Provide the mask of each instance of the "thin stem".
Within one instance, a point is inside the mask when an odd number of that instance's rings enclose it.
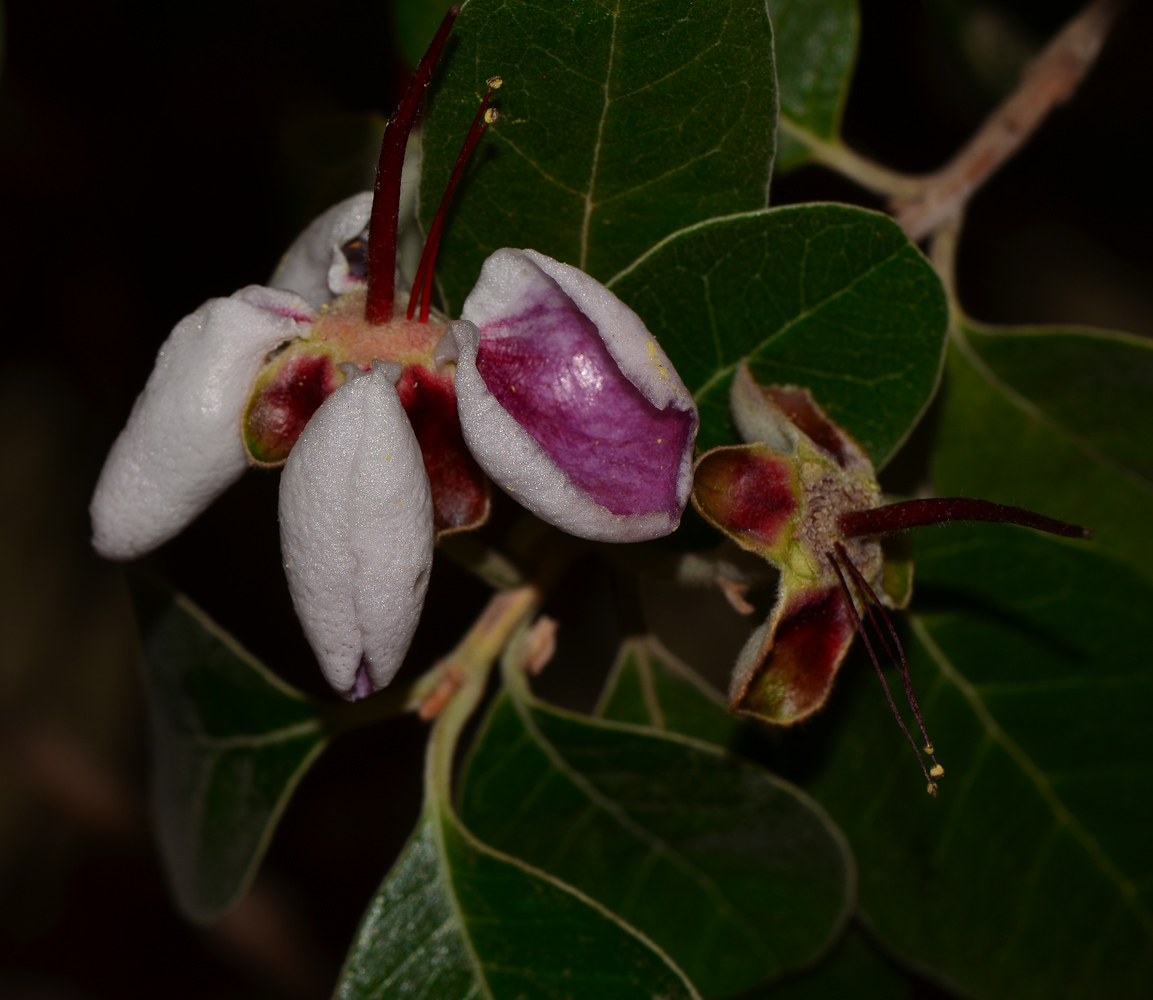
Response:
[[[443,536],[438,544],[438,550],[458,565],[472,573],[495,589],[512,589],[523,586],[527,582],[524,574],[507,556],[480,543],[472,534],[456,533]]]
[[[844,538],[853,538],[888,534],[913,528],[955,521],[970,521],[1014,524],[1069,538],[1088,539],[1093,537],[1092,529],[1055,520],[1018,507],[1003,505],[980,499],[960,498],[930,498],[905,501],[843,514],[838,523]]]
[[[914,241],[920,241],[959,216],[970,197],[1007,160],[1016,153],[1053,109],[1070,98],[1097,58],[1107,36],[1123,5],[1122,0],[1095,0],[1065,25],[1026,71],[1018,88],[994,111],[968,143],[944,168],[924,179],[921,191],[913,196],[895,194],[896,219]]]
[[[780,131],[804,145],[814,161],[839,173],[871,192],[888,197],[910,200],[920,195],[926,182],[924,177],[904,174],[881,165],[855,152],[839,140],[829,141],[821,140],[783,115],[779,119]]]
[[[929,257],[944,286],[951,318],[955,322],[961,319],[962,313],[956,287],[956,263],[957,251],[964,220],[963,211],[954,218],[945,223],[934,233],[929,246]]]
[[[460,4],[454,4],[448,10],[434,39],[418,66],[397,110],[386,125],[379,158],[369,232],[368,267],[368,287],[365,312],[366,320],[373,324],[387,323],[392,319],[395,289],[395,271],[401,176],[407,141],[424,93],[431,80],[432,73],[460,9]]]
[[[857,631],[861,637],[883,688],[892,712],[900,728],[913,748],[926,780],[929,793],[935,796],[937,792],[937,786],[931,779],[922,759],[917,745],[898,710],[882,670],[881,666],[855,607],[853,597],[835,557],[832,553],[826,553],[827,557],[837,575],[841,589]]]
[[[445,218],[450,201],[466,163],[487,125],[496,120],[497,116],[495,109],[489,110],[488,106],[494,89],[498,89],[504,81],[499,77],[491,77],[488,82],[489,86],[463,143],[434,220],[430,227],[424,250],[414,278],[412,294],[408,305],[407,318],[412,319],[418,298],[424,297],[419,321],[426,324],[428,319],[435,263]]]

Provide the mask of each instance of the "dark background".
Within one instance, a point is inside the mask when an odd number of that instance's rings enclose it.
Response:
[[[207,297],[265,280],[298,227],[337,198],[364,185],[363,142],[393,103],[405,70],[395,53],[389,3],[242,0],[160,8],[142,2],[9,1],[0,82],[0,741],[0,996],[25,998],[224,997],[312,998],[326,995],[367,899],[410,830],[418,805],[422,725],[405,719],[345,738],[312,770],[291,805],[252,895],[232,917],[209,931],[190,929],[172,910],[148,842],[143,802],[145,726],[135,673],[138,654],[120,570],[102,564],[88,552],[86,504],[102,459],[173,324]],[[960,296],[971,315],[990,322],[1074,322],[1153,334],[1153,197],[1150,193],[1151,84],[1146,40],[1153,36],[1153,8],[1133,3],[1083,88],[973,201],[960,253]],[[924,171],[943,164],[1011,85],[1023,61],[1078,5],[1051,0],[862,0],[862,52],[843,132],[852,147],[901,170]],[[278,557],[275,474],[251,474],[151,562],[290,681],[318,695],[323,685],[290,609]],[[549,610],[561,620],[562,655],[545,676],[577,704],[588,702],[611,658],[618,629],[606,570],[590,560],[577,566]],[[408,663],[421,670],[447,649],[463,615],[484,603],[486,589],[438,557],[431,598]],[[814,167],[775,182],[775,203],[827,198],[878,204],[847,182]],[[683,631],[667,640],[707,670],[727,662],[740,635],[719,642]],[[492,533],[507,525],[510,511],[499,511]]]

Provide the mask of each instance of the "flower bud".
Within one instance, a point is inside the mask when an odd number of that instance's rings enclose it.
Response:
[[[298,322],[312,319],[309,305],[292,293],[251,286],[225,299],[211,299],[176,326],[161,348],[153,372],[107,458],[91,503],[94,548],[108,559],[126,560],[141,556],[176,535],[244,472],[248,464],[240,432],[240,418],[253,382],[268,352],[296,335]]]
[[[296,612],[328,682],[346,698],[356,699],[386,686],[400,667],[416,628],[427,589],[433,549],[433,513],[431,493],[420,448],[394,386],[402,366],[377,362],[370,373],[350,378],[330,395],[308,423],[289,456],[281,479],[280,510],[282,555]]]
[[[463,321],[450,327],[457,354],[456,390],[461,423],[468,446],[486,473],[525,507],[571,534],[598,541],[633,542],[663,536],[676,528],[692,487],[692,448],[698,424],[696,405],[670,362],[637,315],[599,283],[582,272],[533,251],[504,249],[489,257],[462,310]]]

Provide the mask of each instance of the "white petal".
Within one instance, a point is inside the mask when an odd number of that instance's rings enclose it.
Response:
[[[487,475],[518,502],[544,520],[577,537],[606,542],[637,542],[665,536],[677,527],[677,521],[664,511],[635,515],[615,515],[578,487],[491,393],[475,366],[481,334],[474,324],[459,320],[448,327],[456,343],[458,356],[455,383],[461,425],[466,444]]]
[[[691,395],[665,353],[638,315],[596,280],[577,268],[559,262],[531,249],[520,250],[506,248],[497,251],[486,260],[476,284],[463,305],[461,317],[480,327],[507,317],[518,309],[520,302],[538,280],[533,272],[538,269],[554,281],[595,325],[608,351],[623,373],[656,408],[662,409],[671,404],[682,410],[696,410]]]
[[[642,541],[674,531],[692,488],[692,447],[698,420],[694,401],[661,348],[638,317],[610,291],[582,272],[531,250],[502,249],[489,256],[461,314],[479,333],[453,328],[460,353],[456,377],[459,412],[467,443],[488,475],[534,513],[575,535],[600,541]],[[482,339],[490,366],[497,342],[520,336],[525,350],[539,357],[526,360],[521,395],[501,402],[488,388],[476,365]],[[575,345],[584,336],[598,337],[609,358],[593,359],[601,350],[574,349],[553,376],[548,365],[559,358],[547,341],[557,330],[590,325],[596,334],[573,332]],[[582,427],[603,429],[617,406],[621,415],[607,435],[596,429],[581,440]],[[537,417],[530,417],[526,391],[533,396]],[[548,393],[555,393],[558,407],[552,410]],[[625,391],[609,391],[611,385],[632,386]],[[628,403],[636,391],[646,402]],[[517,411],[524,426],[508,410]],[[620,374],[608,374],[614,364]]]
[[[371,374],[348,380],[326,400],[306,427],[290,455],[280,482],[281,545],[289,586],[299,618],[329,683],[346,698],[367,693],[358,677],[362,663],[373,691],[384,687],[398,671],[417,625],[427,588],[433,548],[432,499],[421,451],[397,396],[394,366],[377,365]]]
[[[307,320],[312,315],[307,303],[290,293],[251,286],[226,299],[212,299],[177,325],[162,346],[153,371],[107,459],[92,499],[93,545],[104,557],[121,560],[139,557],[176,535],[243,473],[248,465],[240,431],[241,416],[256,376],[270,350],[299,334],[295,319]]]
[[[744,442],[763,442],[776,451],[790,455],[795,453],[799,434],[796,427],[779,408],[771,404],[763,391],[753,378],[747,365],[741,363],[730,386],[730,408],[736,430]]]
[[[335,297],[358,286],[362,280],[350,275],[348,262],[341,248],[350,240],[367,233],[373,198],[372,192],[362,192],[342,201],[319,216],[299,235],[286,252],[269,283],[272,287],[296,292],[316,308],[331,302]]]

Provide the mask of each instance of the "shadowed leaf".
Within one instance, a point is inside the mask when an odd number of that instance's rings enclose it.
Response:
[[[338,1000],[401,999],[468,1000],[472,998],[555,1000],[650,1000],[655,997],[689,1000],[698,996],[663,956],[627,926],[568,887],[478,843],[443,806],[432,804],[369,906],[336,989]]]
[[[135,576],[132,591],[143,642],[152,727],[152,802],[165,869],[181,911],[197,922],[211,922],[239,900],[253,878],[277,822],[300,778],[328,741],[314,704],[277,678],[183,596]]]
[[[874,677],[858,660],[829,711],[836,717],[811,789],[843,825],[861,864],[860,910],[879,937],[896,951],[966,994],[981,998],[1147,997],[1153,989],[1153,855],[1153,772],[1145,736],[1153,706],[1153,669],[1147,651],[1153,588],[1121,563],[1072,543],[1002,526],[954,526],[916,531],[918,588],[908,650],[913,679],[937,753],[946,770],[938,800],[925,796],[913,753],[895,729]]]
[[[838,832],[804,795],[759,767],[730,757],[717,746],[649,729],[595,721],[505,694],[494,703],[469,762],[461,793],[463,820],[485,841],[547,871],[584,891],[654,940],[682,967],[704,996],[718,997],[749,988],[813,959],[837,936],[853,903],[853,863]]]
[[[774,29],[781,117],[776,170],[787,171],[808,161],[806,146],[796,136],[798,130],[825,141],[837,140],[855,61],[859,31],[859,19],[856,0],[770,0],[770,12]]]

